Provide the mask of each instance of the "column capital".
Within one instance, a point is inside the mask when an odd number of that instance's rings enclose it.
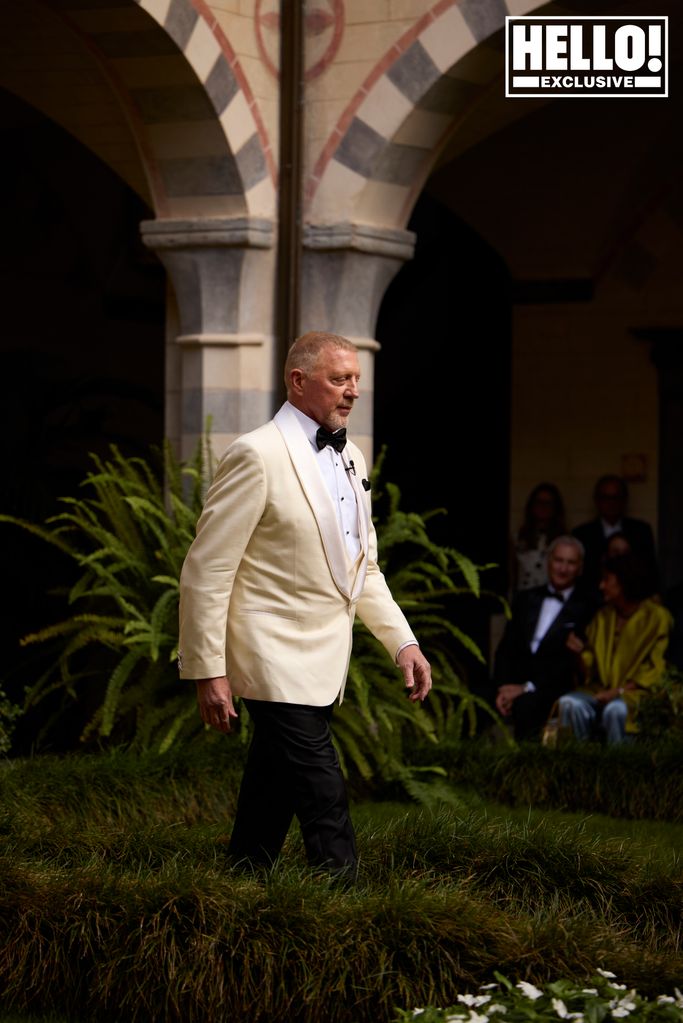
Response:
[[[176,337],[176,343],[187,348],[203,347],[228,348],[233,348],[241,346],[262,346],[268,341],[265,334],[230,333],[203,333],[201,334],[192,334],[180,335]]]
[[[140,226],[143,243],[148,247],[156,251],[190,248],[228,248],[232,247],[253,248],[271,248],[274,242],[274,223],[266,218],[249,217],[225,218],[204,218],[198,217],[183,219],[159,219],[142,221]]]
[[[346,222],[324,224],[308,223],[303,228],[304,249],[319,251],[352,250],[372,255],[389,257],[405,261],[411,259],[414,253],[416,234],[411,231],[385,227],[373,224]]]

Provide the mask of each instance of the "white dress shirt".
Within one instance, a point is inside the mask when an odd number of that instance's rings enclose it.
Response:
[[[350,560],[354,564],[360,552],[360,540],[357,502],[355,493],[349,479],[349,461],[344,452],[338,453],[328,444],[321,450],[317,447],[316,436],[319,424],[288,402],[312,447],[325,484],[335,507],[339,524]],[[411,641],[401,644],[396,653],[395,658],[396,664],[402,650],[417,643]]]
[[[320,425],[290,403],[291,408],[310,442],[327,489],[333,502],[340,528],[350,560],[354,564],[360,552],[360,543],[358,511],[355,493],[349,479],[349,461],[345,452],[338,453],[334,448],[328,445],[319,451],[316,441],[316,433]]]
[[[562,602],[551,596],[546,596],[543,601],[531,643],[531,647],[532,653],[536,653],[537,649],[551,626],[562,609],[563,605],[569,598],[573,592],[574,586],[561,591],[557,591],[549,585],[548,589],[552,592],[557,592],[562,598]]]
[[[563,599],[562,603],[555,598],[546,595],[542,603],[531,644],[531,651],[535,654],[543,639],[574,590],[573,586],[563,590],[557,590],[549,585],[548,589],[561,595]],[[536,692],[536,687],[533,682],[527,681],[524,685],[525,692]]]
[[[601,518],[602,528],[605,539],[609,539],[614,534],[622,531],[622,521],[620,520],[613,524],[608,523],[604,518]]]

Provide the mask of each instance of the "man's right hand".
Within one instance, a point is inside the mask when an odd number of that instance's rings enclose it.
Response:
[[[574,653],[579,654],[585,649],[585,642],[572,630],[566,640],[566,645],[569,650]]]
[[[238,715],[234,709],[231,688],[227,676],[196,680],[197,699],[201,718],[208,725],[222,732],[227,733],[231,732],[231,719],[237,719]]]
[[[512,705],[515,699],[516,699],[525,692],[524,686],[520,684],[506,684],[501,686],[498,690],[495,702],[496,708],[503,717],[508,717],[512,712]]]

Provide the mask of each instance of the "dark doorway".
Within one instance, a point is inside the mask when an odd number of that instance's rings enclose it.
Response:
[[[499,569],[485,577],[488,588],[505,591],[508,554],[509,434],[511,378],[511,297],[509,276],[504,262],[475,232],[436,199],[423,192],[408,227],[418,234],[414,259],[405,264],[388,289],[379,313],[377,337],[382,346],[375,363],[375,440],[377,453],[386,444],[385,478],[399,484],[406,510],[424,511],[441,506],[448,513],[433,520],[430,532],[441,542],[455,547],[479,563],[497,562]],[[463,608],[464,624],[486,651],[488,640],[488,613],[496,606]]]
[[[506,563],[508,538],[510,362],[511,350],[511,302],[509,277],[503,261],[475,232],[433,197],[422,194],[408,227],[418,234],[414,259],[406,263],[389,287],[380,310],[376,335],[383,348],[375,360],[375,449],[387,445],[386,478],[400,484],[406,508],[421,511],[436,507],[448,508],[448,516],[434,522],[441,538],[477,561]]]
[[[3,242],[0,258],[0,291],[3,329],[0,334],[4,385],[0,416],[0,454],[3,470],[1,512],[40,522],[57,509],[59,496],[74,494],[91,464],[89,452],[106,454],[112,442],[128,453],[147,453],[150,444],[162,442],[163,430],[165,279],[160,263],[141,244],[138,224],[152,212],[105,164],[59,126],[10,93],[0,90],[0,116],[3,132],[0,196]],[[31,653],[18,651],[18,636],[54,621],[60,612],[51,591],[68,583],[67,567],[44,545],[11,526],[2,525],[6,593],[12,597],[3,619],[4,685],[15,699],[32,680]]]

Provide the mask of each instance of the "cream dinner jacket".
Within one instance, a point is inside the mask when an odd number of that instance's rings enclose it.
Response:
[[[377,542],[370,514],[370,497],[360,484],[367,471],[361,451],[350,442],[346,447],[358,473],[349,475],[357,498],[361,555],[351,568],[335,509],[306,435],[286,404],[269,423],[237,439],[222,458],[198,523],[196,537],[185,559],[180,579],[180,675],[187,680],[228,675],[235,694],[258,700],[325,706],[342,697],[351,650],[353,621],[356,613],[394,659],[400,645],[416,641],[377,564]]]

